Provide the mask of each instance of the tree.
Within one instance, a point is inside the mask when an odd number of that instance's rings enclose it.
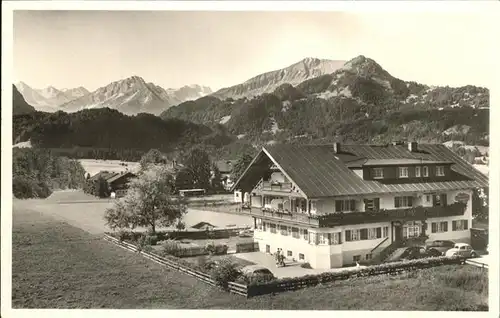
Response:
[[[194,187],[194,178],[192,172],[188,169],[185,168],[177,172],[175,182],[175,187],[178,192],[178,190],[187,189],[193,189]]]
[[[97,196],[101,198],[109,197],[110,193],[108,184],[105,179],[102,176],[98,178],[96,186],[97,186],[96,193]]]
[[[216,192],[220,191],[223,189],[222,182],[222,176],[220,171],[215,163],[212,164],[212,168],[211,185],[212,189]]]
[[[233,167],[231,173],[231,178],[235,183],[250,164],[251,163],[253,159],[250,155],[246,154],[243,154],[238,160]]]
[[[141,157],[140,162],[140,167],[141,171],[143,171],[147,169],[149,165],[154,164],[166,164],[168,161],[167,156],[158,150],[156,149],[151,149],[145,154]]]
[[[178,224],[186,212],[186,201],[181,197],[175,195],[175,179],[171,172],[164,166],[156,166],[152,165],[136,178],[131,181],[126,195],[115,203],[114,207],[106,210],[105,217],[106,225],[113,229],[133,229],[137,227],[148,227],[154,235],[155,234],[157,225],[166,227]]]
[[[190,172],[193,178],[193,185],[195,188],[206,189],[210,188],[211,167],[210,160],[208,154],[203,150],[199,148],[193,148],[188,154],[186,159],[184,163],[186,167]]]

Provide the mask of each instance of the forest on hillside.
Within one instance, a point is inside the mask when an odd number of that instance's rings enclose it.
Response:
[[[85,180],[85,171],[78,161],[69,159],[65,157],[58,156],[45,149],[21,148],[13,148],[12,172],[13,176],[13,193],[14,197],[22,199],[31,198],[46,198],[56,189],[75,189],[82,188]]]

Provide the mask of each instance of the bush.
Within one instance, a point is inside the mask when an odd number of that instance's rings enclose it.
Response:
[[[219,261],[215,267],[211,270],[211,274],[212,278],[216,283],[219,286],[228,291],[228,283],[233,282],[238,279],[241,274],[237,268],[237,264],[233,262],[228,257]]]
[[[146,235],[145,238],[145,244],[148,245],[156,245],[158,241],[158,236],[156,235]]]
[[[167,240],[163,243],[162,248],[162,250],[161,251],[162,255],[174,255],[174,256],[178,255],[181,249],[180,245],[174,240]]]
[[[224,244],[222,245],[215,245],[212,241],[205,246],[205,248],[206,252],[211,255],[223,255],[227,254],[228,246]]]
[[[301,268],[312,269],[312,268],[309,262],[307,262],[300,265]]]

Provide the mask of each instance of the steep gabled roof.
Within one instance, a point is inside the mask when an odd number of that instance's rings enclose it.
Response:
[[[390,193],[424,191],[437,191],[483,187],[488,187],[488,178],[459,157],[443,145],[429,145],[419,144],[417,152],[410,152],[406,146],[402,145],[393,146],[353,145],[342,145],[341,153],[336,154],[332,145],[276,145],[265,147],[257,156],[233,188],[237,188],[241,182],[249,182],[253,185],[261,176],[249,176],[249,174],[257,173],[263,169],[258,169],[252,166],[259,162],[265,162],[264,156],[268,154],[294,182],[308,198],[315,198],[348,195],[354,195],[376,193]],[[347,166],[361,165],[369,160],[379,160],[381,159],[404,159],[425,160],[437,162],[452,162],[451,170],[459,177],[453,181],[448,181],[388,184],[373,180],[363,180]]]
[[[124,177],[135,177],[136,175],[131,172],[125,172],[123,173],[119,173],[112,176],[106,180],[109,183],[111,183]]]
[[[102,177],[106,181],[114,176],[119,175],[119,172],[118,172],[101,171],[97,173],[88,180],[93,181],[95,181]]]

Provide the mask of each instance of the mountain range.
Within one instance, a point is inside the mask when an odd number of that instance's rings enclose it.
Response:
[[[13,115],[20,115],[27,114],[35,112],[35,108],[27,103],[23,96],[22,95],[17,89],[15,85],[13,85]]]
[[[326,74],[332,73],[343,66],[346,61],[309,58],[304,59],[285,68],[258,75],[242,83],[226,88],[222,88],[211,95],[220,99],[232,98],[236,99],[245,97],[248,98],[266,93],[271,93],[278,87],[283,84],[287,83],[292,85],[296,85],[306,80]]]
[[[187,85],[178,89],[165,89],[152,83],[146,83],[144,79],[138,76],[132,76],[125,79],[113,82],[92,92],[90,92],[83,87],[68,89],[58,89],[52,86],[42,89],[35,89],[23,82],[16,84],[17,88],[21,93],[29,104],[33,105],[38,111],[53,112],[61,110],[67,112],[73,112],[85,109],[100,108],[106,107],[117,110],[128,115],[135,115],[142,112],[154,114],[158,114],[170,106],[178,104],[188,100],[193,100],[212,93],[211,88],[198,85]]]
[[[373,60],[364,56],[358,56],[346,62],[307,58],[284,69],[261,74],[243,83],[211,93],[210,89],[199,86],[189,86],[176,90],[166,90],[137,76],[115,82],[61,105],[58,109],[71,113],[21,115],[14,118],[14,142],[31,141],[34,146],[67,147],[91,147],[129,149],[126,139],[137,139],[133,146],[142,151],[154,147],[168,152],[177,147],[162,141],[167,131],[177,136],[183,135],[185,127],[199,127],[193,135],[204,141],[197,144],[208,148],[213,156],[232,160],[243,152],[251,152],[263,145],[285,143],[321,143],[337,141],[348,143],[368,143],[385,144],[398,140],[437,143],[460,141],[467,145],[489,145],[489,89],[469,85],[461,87],[437,87],[399,79],[390,74]],[[119,112],[129,115],[145,112],[157,114],[171,126],[179,120],[184,123],[181,131],[147,127],[153,124],[158,126],[160,122],[144,116],[126,117]],[[88,119],[102,116],[114,125],[107,125],[103,118],[100,125],[92,124]],[[104,107],[112,108],[114,112],[104,112],[98,109]],[[122,131],[134,132],[126,138]],[[194,139],[189,139],[189,145],[196,146]],[[147,139],[147,143],[138,142]]]

